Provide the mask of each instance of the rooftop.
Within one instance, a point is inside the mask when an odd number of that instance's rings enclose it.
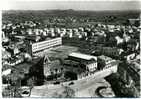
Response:
[[[79,58],[86,60],[90,60],[93,59],[97,60],[97,57],[85,54],[73,52],[74,53],[69,54],[69,56]]]
[[[113,59],[109,57],[104,55],[99,56],[97,57],[99,58],[106,61],[107,60],[111,60]]]

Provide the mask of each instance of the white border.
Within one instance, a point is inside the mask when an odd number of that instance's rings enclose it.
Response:
[[[53,1],[51,0],[1,0],[0,3],[0,31],[1,29],[2,23],[2,14],[1,16],[2,12],[1,10],[6,10],[7,9],[10,2],[21,1],[42,1],[40,2],[45,1]],[[131,1],[136,1],[140,3],[140,8],[139,8],[141,11],[141,0],[52,0],[55,1],[113,1],[111,2],[120,1],[128,1],[126,2]],[[0,91],[0,98],[2,98],[2,80],[0,75],[0,88],[1,86]],[[2,62],[2,59],[0,59],[0,73],[2,73],[2,69],[1,71],[2,68],[2,64],[1,66]],[[0,48],[2,48],[1,36],[0,37],[0,44],[1,42]],[[2,55],[1,51],[0,50],[0,58],[2,58],[1,54]],[[1,31],[0,32],[0,36],[1,35]],[[141,35],[140,36],[141,38]]]

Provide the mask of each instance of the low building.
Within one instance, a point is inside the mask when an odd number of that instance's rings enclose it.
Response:
[[[103,47],[102,51],[102,55],[103,54],[110,56],[119,56],[123,51],[124,50],[114,47]]]
[[[118,61],[111,58],[107,56],[101,55],[102,56],[98,56],[98,69],[101,70],[108,69],[109,68],[110,70],[110,67],[113,72],[117,72],[117,67],[119,63]],[[112,67],[113,67],[113,68],[112,69]]]
[[[59,60],[56,60],[52,61],[50,63],[44,64],[44,76],[47,77],[51,75],[53,75],[57,74],[62,73],[63,68],[62,65],[61,65]]]
[[[125,56],[127,61],[129,62],[129,61],[134,59],[136,55],[134,54],[136,53],[132,53],[130,54],[126,56]]]
[[[138,18],[136,19],[128,19],[128,20],[131,25],[135,25],[133,24],[137,23],[139,24],[140,23],[140,19]]]
[[[80,53],[76,53],[74,52],[70,54],[69,53],[68,59],[80,62],[80,64],[84,64],[82,65],[86,66],[86,70],[89,70],[87,71],[92,72],[96,70],[97,68],[97,57],[85,54]]]
[[[2,73],[2,76],[6,76],[10,74],[11,74],[11,69],[6,69],[8,70],[4,70]]]
[[[101,54],[101,55],[105,55],[113,58],[121,57],[119,56],[123,53],[121,52],[124,52],[124,50],[116,47],[105,47],[99,46],[95,48],[95,51]]]

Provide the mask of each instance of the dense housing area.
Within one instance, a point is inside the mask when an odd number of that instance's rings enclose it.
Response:
[[[125,13],[121,12],[124,15],[114,15],[110,14],[106,15],[104,21],[103,18],[97,18],[102,14],[95,16],[88,16],[84,17],[80,16],[74,14],[74,16],[67,14],[62,17],[59,17],[59,14],[66,13],[58,10],[58,16],[54,17],[48,16],[47,20],[42,13],[40,19],[37,18],[38,12],[32,12],[34,19],[28,18],[27,20],[27,16],[31,16],[30,14],[25,12],[20,12],[22,13],[12,11],[12,12],[3,12],[2,37],[2,59],[3,97],[22,97],[29,96],[35,94],[36,86],[46,86],[45,88],[47,91],[47,86],[52,86],[51,89],[59,85],[65,86],[64,88],[70,91],[71,95],[73,95],[69,97],[74,97],[74,93],[78,90],[75,86],[75,83],[79,85],[81,81],[90,81],[97,78],[100,79],[105,78],[106,81],[108,81],[114,92],[115,96],[120,97],[139,97],[140,86],[139,82],[140,74],[140,39],[139,37],[141,29],[139,25],[139,15],[140,14],[136,13],[129,17],[124,19]],[[50,97],[57,96],[57,93],[49,95]],[[105,90],[109,90],[107,86],[105,87],[101,87]],[[18,18],[14,21],[13,14]],[[24,14],[26,18],[23,18],[22,14]],[[89,15],[93,14],[89,11]],[[71,89],[67,86],[72,86]],[[67,96],[59,96],[62,97],[67,97]],[[95,18],[98,19],[96,22]],[[74,11],[73,13],[78,13]]]

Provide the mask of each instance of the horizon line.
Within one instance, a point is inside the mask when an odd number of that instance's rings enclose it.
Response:
[[[4,9],[1,11],[56,11],[54,10],[63,11],[100,11],[98,12],[103,11],[140,11],[141,9],[134,9],[126,10],[128,9],[118,10],[120,9],[115,10],[111,9],[101,10],[87,10],[83,9],[85,10],[80,9],[82,10],[72,9],[31,9],[33,10],[27,9]]]

